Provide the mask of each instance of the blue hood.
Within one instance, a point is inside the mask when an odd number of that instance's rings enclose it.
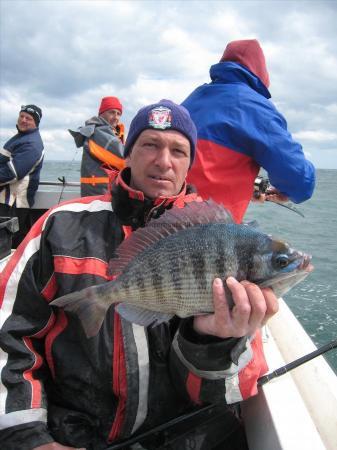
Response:
[[[268,99],[271,98],[270,92],[257,76],[244,66],[238,63],[232,62],[221,62],[211,66],[210,71],[210,76],[213,83],[231,83],[242,82],[249,85],[254,90]]]

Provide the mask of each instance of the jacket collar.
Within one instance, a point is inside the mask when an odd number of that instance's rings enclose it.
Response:
[[[185,198],[191,189],[184,183],[182,190],[178,195],[170,197],[159,197],[155,199],[149,199],[144,196],[143,192],[132,189],[129,185],[130,181],[131,173],[129,168],[125,168],[120,172],[112,182],[112,205],[113,209],[121,221],[122,225],[130,225],[133,229],[144,226],[152,218],[157,218],[167,209],[171,208],[173,204]]]
[[[271,98],[271,94],[267,88],[257,76],[247,68],[239,63],[233,62],[223,62],[212,65],[210,69],[210,76],[213,83],[222,83],[241,82],[249,85],[254,90],[268,99]]]
[[[37,131],[38,131],[39,128],[37,127],[29,129],[25,131],[20,131],[17,125],[16,124],[16,128],[17,130],[19,135],[26,135],[31,134]]]
[[[94,116],[85,121],[85,126],[89,126],[93,125],[96,126],[105,125],[110,127],[109,121],[108,123],[103,117],[99,116]]]
[[[89,139],[95,132],[96,127],[98,127],[111,136],[113,134],[113,130],[109,123],[101,117],[95,116],[85,122],[85,125],[80,127],[76,130],[68,129],[69,133],[71,134],[75,141],[75,143],[78,148],[83,146],[86,139]]]

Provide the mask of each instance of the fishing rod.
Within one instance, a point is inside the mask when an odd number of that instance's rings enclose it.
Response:
[[[304,218],[305,217],[303,213],[290,202],[280,202],[275,200],[269,199],[266,197],[265,201],[268,201],[274,203],[278,205],[294,212]]]
[[[66,186],[70,186],[72,184],[67,181],[66,182],[66,178],[64,175],[60,177],[58,177],[58,181],[62,184],[62,188],[60,194],[58,202],[58,204],[61,202],[63,195],[64,190]],[[69,173],[74,163],[76,157],[79,151],[79,148],[77,148],[74,153],[73,159],[70,162],[66,168],[65,172],[67,173],[65,174]]]
[[[258,379],[258,386],[262,386],[273,379],[278,377],[317,357],[323,354],[332,349],[337,348],[337,339],[336,339],[320,347],[314,351],[295,360],[277,369],[270,373],[263,376]]]
[[[58,179],[62,184],[62,190],[61,190],[58,202],[58,204],[60,203],[63,195],[64,190],[66,185],[66,181],[65,176],[61,176],[63,177],[58,177]]]
[[[214,404],[210,404],[197,410],[181,415],[162,424],[136,436],[122,441],[121,442],[108,447],[104,450],[125,450],[126,447],[139,442],[143,440],[148,437],[160,432],[166,431],[176,425],[180,424],[213,408],[214,408]]]
[[[189,413],[184,414],[173,419],[136,436],[115,444],[106,448],[106,450],[121,450],[130,445],[137,443],[150,436],[160,432],[166,431],[176,425],[180,424],[209,410],[214,408],[215,404],[210,404]],[[314,351],[287,364],[266,375],[263,376],[258,379],[257,383],[259,387],[267,383],[273,379],[280,376],[321,355],[333,349],[337,348],[337,339],[336,339],[320,347]]]
[[[80,182],[71,182],[66,180],[62,177],[61,179],[57,178],[61,181],[39,181],[39,185],[42,186],[55,186],[59,187],[65,184],[65,186],[75,187],[79,187],[80,186]]]
[[[261,176],[257,176],[254,182],[254,190],[253,195],[257,200],[262,194],[266,194],[265,200],[276,204],[292,211],[304,218],[304,214],[297,208],[296,208],[292,202],[288,201],[284,202],[276,200],[277,199],[268,198],[268,193],[274,193],[270,191],[272,187],[268,178],[265,178]]]

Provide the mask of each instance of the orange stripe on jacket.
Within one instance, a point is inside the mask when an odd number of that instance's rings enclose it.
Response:
[[[68,324],[68,320],[64,311],[60,309],[56,313],[56,320],[54,326],[48,334],[45,341],[45,349],[46,359],[53,378],[55,379],[56,377],[55,367],[52,349],[55,339],[61,334]]]
[[[186,382],[186,388],[191,399],[195,404],[202,404],[202,403],[200,399],[200,393],[202,381],[200,377],[191,372],[189,372]]]
[[[109,182],[109,178],[107,177],[97,177],[93,175],[90,177],[82,177],[80,178],[80,182],[83,184],[92,184],[93,186],[97,184],[105,184]]]
[[[251,346],[253,351],[253,357],[251,361],[240,371],[239,376],[239,386],[240,390],[243,400],[255,395],[258,393],[257,386],[257,379],[268,371],[268,366],[266,362],[263,350],[263,346],[261,333],[258,329],[255,334],[254,338],[251,342]]]
[[[125,419],[127,395],[126,366],[125,353],[123,339],[121,319],[118,314],[114,314],[114,333],[113,364],[113,383],[112,387],[115,395],[118,400],[117,408],[113,424],[108,437],[108,442],[111,442],[118,438],[121,432]]]
[[[116,168],[120,170],[124,168],[125,166],[125,160],[113,154],[107,150],[95,143],[93,140],[89,139],[89,150],[90,154],[96,158],[104,163]]]
[[[117,127],[116,125],[116,130],[117,136],[121,141],[124,145],[125,137],[125,127],[123,123],[118,123]]]
[[[54,256],[54,262],[55,272],[70,274],[81,274],[86,273],[100,276],[106,279],[110,279],[107,273],[108,264],[105,262],[95,258],[77,258],[65,256]]]
[[[23,337],[23,341],[25,345],[30,351],[34,356],[34,362],[33,367],[23,372],[23,377],[26,381],[30,383],[31,389],[31,408],[40,408],[42,404],[42,392],[41,385],[40,381],[35,379],[33,375],[33,372],[41,367],[42,363],[42,358],[35,350],[33,346],[32,341],[29,337]]]

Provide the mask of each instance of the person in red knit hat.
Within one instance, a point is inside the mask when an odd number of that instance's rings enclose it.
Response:
[[[124,125],[119,121],[123,111],[122,104],[118,98],[113,96],[108,96],[102,98],[99,108],[98,115],[93,117],[85,122],[85,126],[80,127],[76,130],[68,130],[73,137],[77,147],[83,147],[83,153],[81,165],[81,196],[99,195],[107,191],[108,183],[107,169],[122,169],[125,165],[123,156],[124,150]]]
[[[119,123],[119,120],[122,114],[123,110],[122,105],[117,97],[106,97],[102,98],[99,110],[99,116],[103,117],[107,122],[109,122],[112,127],[116,129]]]

